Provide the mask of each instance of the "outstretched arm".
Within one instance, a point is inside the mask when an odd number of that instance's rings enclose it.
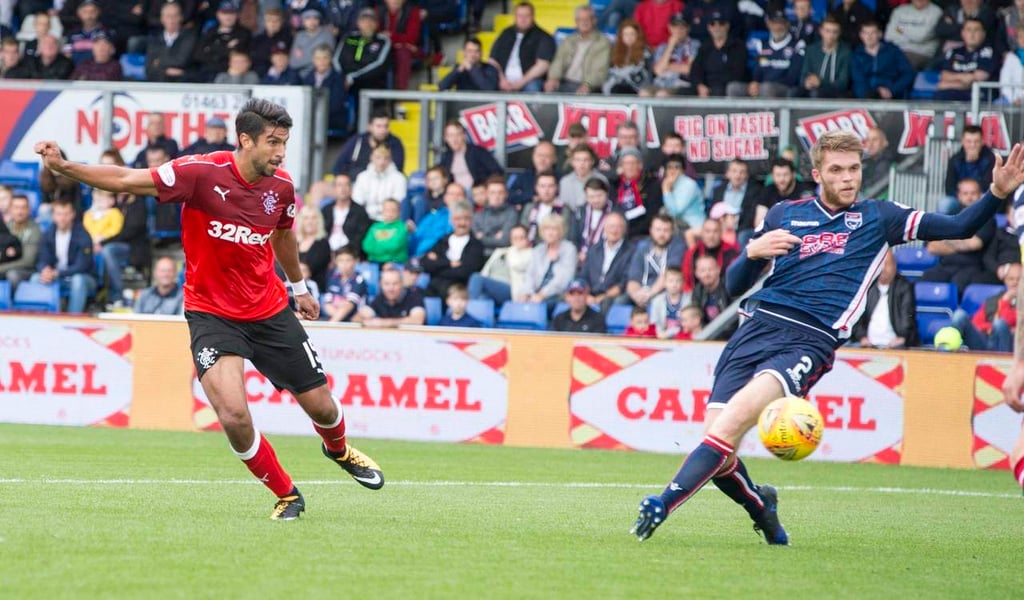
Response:
[[[90,186],[116,193],[126,192],[140,196],[157,196],[157,189],[149,169],[135,169],[113,165],[87,165],[65,160],[56,142],[46,141],[35,144],[34,151],[42,157],[43,169],[49,169]]]

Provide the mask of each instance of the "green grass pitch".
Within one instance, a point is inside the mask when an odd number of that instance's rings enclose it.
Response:
[[[268,521],[274,498],[232,456],[222,435],[0,425],[0,598],[639,598],[644,597],[1021,598],[1024,501],[1008,473],[750,460],[753,478],[780,487],[780,515],[794,542],[790,548],[767,547],[753,532],[744,512],[709,485],[643,544],[628,534],[640,497],[659,490],[678,465],[680,457],[639,453],[549,450],[357,440],[357,445],[380,462],[389,482],[379,493],[363,489],[320,455],[317,438],[270,436],[278,454],[306,496],[308,510],[297,523]]]

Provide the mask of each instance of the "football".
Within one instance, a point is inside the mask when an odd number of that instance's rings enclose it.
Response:
[[[775,456],[783,460],[795,461],[805,458],[814,452],[821,440],[824,426],[822,417],[818,409],[808,401],[797,397],[784,397],[774,401],[763,410],[758,421],[758,434],[765,448]]]

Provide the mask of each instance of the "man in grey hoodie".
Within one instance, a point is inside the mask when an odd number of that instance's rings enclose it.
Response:
[[[800,77],[800,87],[794,90],[796,96],[816,98],[840,98],[849,97],[851,49],[840,39],[841,25],[834,16],[828,15],[819,26],[819,40],[806,49]]]

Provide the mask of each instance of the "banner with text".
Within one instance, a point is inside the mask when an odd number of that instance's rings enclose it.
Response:
[[[357,437],[497,444],[503,443],[508,403],[508,388],[505,371],[508,358],[508,346],[504,340],[479,339],[471,340],[364,330],[309,328],[309,336],[327,376],[332,393],[344,406],[348,434]],[[279,391],[246,360],[245,381],[248,402],[257,428],[268,433],[293,434],[313,434],[310,420],[288,391]],[[199,381],[193,373],[193,422],[197,429],[219,429],[216,417]]]
[[[975,374],[974,397],[971,418],[973,438],[972,451],[975,465],[980,468],[1001,469],[1010,469],[1009,456],[1022,430],[1022,417],[1007,406],[1003,401],[1002,386],[1005,378],[1012,366],[1011,360],[989,360],[977,362]]]
[[[16,317],[0,317],[0,422],[52,425],[127,427],[133,386],[133,366],[131,361],[132,337],[130,327],[89,322],[28,320]]]
[[[586,448],[623,449],[675,453],[688,452],[702,440],[706,402],[712,386],[714,368],[722,348],[718,345],[691,344],[671,346],[631,344],[599,344],[577,342],[572,357],[570,396],[570,435],[574,445]],[[822,444],[808,460],[899,463],[903,436],[903,384],[905,367],[902,358],[840,353],[833,370],[817,383],[808,399],[819,407],[826,424]],[[743,440],[738,451],[745,456],[769,457],[753,430]]]

